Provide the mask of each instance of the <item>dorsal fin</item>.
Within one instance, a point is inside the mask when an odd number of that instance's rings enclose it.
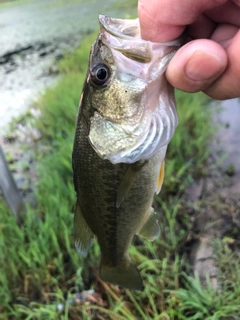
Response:
[[[160,227],[158,221],[158,216],[152,207],[150,209],[150,214],[148,219],[145,223],[142,228],[137,234],[151,241],[153,241],[160,236]]]

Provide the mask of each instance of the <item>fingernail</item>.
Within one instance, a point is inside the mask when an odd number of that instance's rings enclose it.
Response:
[[[223,70],[225,66],[224,62],[221,59],[221,58],[214,53],[209,52],[209,53],[204,52],[200,50],[194,52],[188,61],[188,62],[185,68],[185,73],[187,77],[191,80],[196,81],[204,81],[213,78],[214,76],[218,76]]]

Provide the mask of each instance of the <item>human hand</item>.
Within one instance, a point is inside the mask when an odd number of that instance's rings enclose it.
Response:
[[[169,82],[175,87],[183,91],[190,92],[202,91],[214,99],[228,99],[240,96],[240,0],[143,0],[139,0],[138,5],[138,12],[141,28],[142,38],[156,42],[163,42],[175,39],[186,29],[187,36],[191,41],[181,47],[176,53],[170,62],[166,72],[166,76]]]

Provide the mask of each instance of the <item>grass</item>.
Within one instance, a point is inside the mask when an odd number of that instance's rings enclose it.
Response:
[[[3,9],[19,5],[22,5],[30,2],[33,0],[0,0],[0,9]]]
[[[131,292],[102,282],[98,277],[99,249],[96,242],[85,260],[80,257],[75,249],[73,241],[73,210],[75,202],[75,195],[72,181],[71,154],[78,102],[87,66],[89,49],[96,35],[94,34],[83,42],[77,50],[60,62],[59,69],[62,75],[61,81],[53,88],[48,89],[35,105],[41,110],[41,117],[31,121],[41,133],[41,141],[34,146],[36,157],[38,176],[36,191],[37,204],[34,208],[29,206],[24,215],[22,228],[18,228],[14,219],[4,204],[0,201],[0,267],[0,319],[25,319],[29,320],[54,319],[66,320],[95,319],[160,319],[230,319],[240,315],[239,307],[240,287],[239,256],[235,257],[226,241],[217,243],[217,251],[222,263],[220,267],[221,290],[214,292],[209,286],[202,288],[198,279],[186,275],[186,258],[179,253],[179,247],[187,238],[190,222],[181,197],[187,184],[200,175],[205,174],[205,162],[208,156],[207,143],[212,134],[211,117],[206,98],[201,94],[190,95],[177,92],[177,100],[180,123],[175,135],[169,146],[166,168],[166,174],[163,191],[156,199],[156,205],[162,214],[161,224],[162,236],[153,243],[137,239],[135,246],[131,247],[130,254],[137,263],[145,284],[144,292]],[[79,298],[75,296],[82,292]]]

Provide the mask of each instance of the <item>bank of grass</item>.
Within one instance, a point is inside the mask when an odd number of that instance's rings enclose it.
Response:
[[[62,79],[55,87],[47,90],[37,103],[42,115],[33,121],[43,137],[36,147],[37,168],[39,177],[36,192],[37,204],[35,208],[28,207],[23,217],[24,223],[19,230],[13,217],[3,203],[0,201],[0,253],[0,319],[65,319],[117,319],[200,319],[225,319],[239,315],[240,275],[237,267],[240,257],[235,257],[231,260],[232,254],[226,243],[218,245],[218,253],[222,261],[222,289],[215,293],[210,287],[202,288],[198,280],[185,274],[187,263],[184,256],[179,254],[179,247],[186,239],[190,224],[181,199],[184,189],[196,176],[204,174],[205,161],[208,155],[207,143],[212,133],[211,116],[205,97],[201,94],[189,95],[177,92],[177,98],[180,123],[175,135],[169,147],[166,166],[166,174],[163,191],[156,199],[156,205],[160,205],[162,236],[153,243],[142,240],[136,241],[136,245],[131,247],[130,254],[138,266],[144,280],[145,288],[143,292],[132,292],[104,283],[98,278],[99,250],[96,242],[85,260],[75,250],[73,239],[73,213],[75,202],[75,195],[72,182],[71,153],[79,98],[87,67],[89,49],[96,35],[88,37],[75,52],[60,62],[59,69],[62,74]],[[228,275],[227,263],[231,265],[232,271],[236,278]],[[95,289],[79,296],[77,301],[75,294],[91,289]]]

